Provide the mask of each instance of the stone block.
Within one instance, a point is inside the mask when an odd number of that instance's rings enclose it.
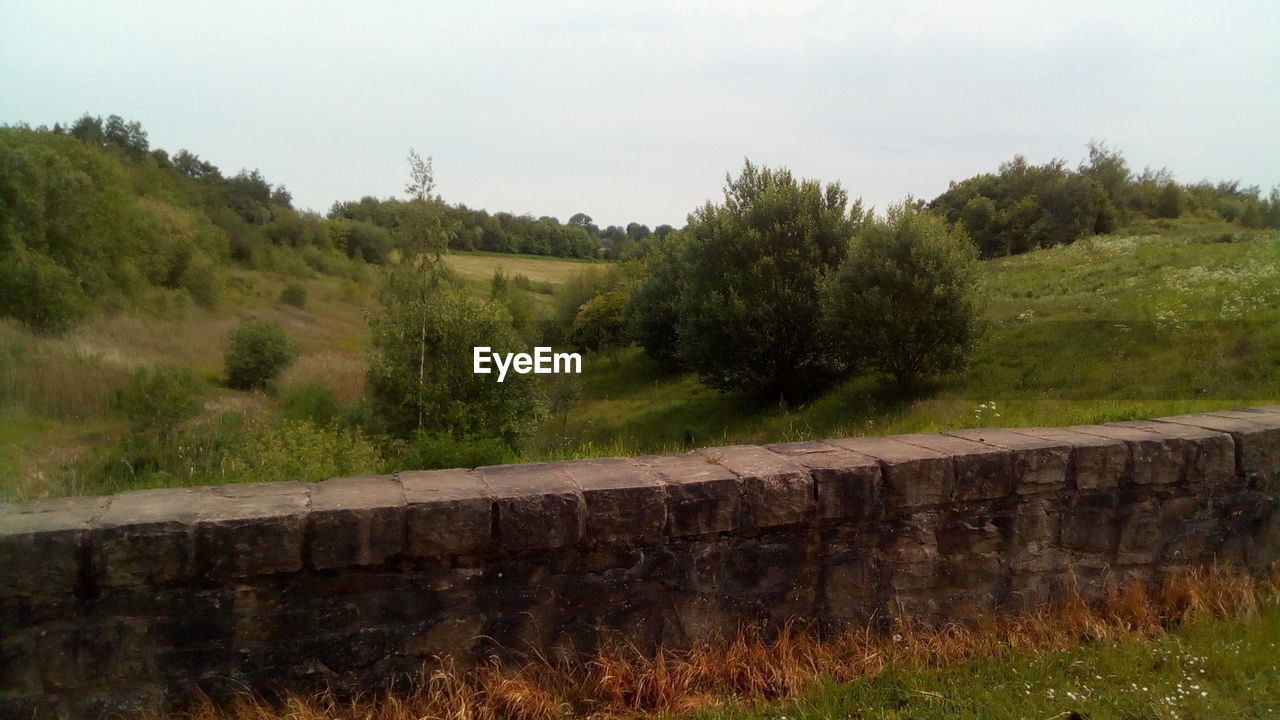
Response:
[[[473,470],[451,469],[443,470],[400,472],[397,476],[403,488],[407,534],[406,541],[407,552],[414,557],[436,557],[479,554],[493,547],[493,500],[479,473]]]
[[[100,497],[47,499],[20,505],[6,505],[0,512],[0,578],[0,598],[20,596],[70,596],[76,589],[83,559],[82,550],[86,548],[92,521],[106,509],[109,499]]]
[[[1172,423],[1197,427],[1230,434],[1236,446],[1236,472],[1247,481],[1254,483],[1272,483],[1280,478],[1280,415],[1245,411],[1225,411],[1221,412],[1158,418],[1158,422]]]
[[[808,470],[815,484],[818,517],[822,519],[865,519],[879,517],[883,511],[882,478],[880,464],[875,458],[835,445],[823,442],[794,442],[766,445],[766,449],[788,457]]]
[[[1053,439],[1024,434],[1004,429],[964,429],[943,434],[997,447],[1011,452],[1011,468],[1014,479],[1014,489],[1020,496],[1060,490],[1065,486],[1071,455],[1071,444],[1061,439]]]
[[[1058,523],[1058,545],[1066,549],[1086,553],[1103,555],[1112,553],[1116,546],[1117,519],[1115,509],[1108,504],[1100,503],[1085,503],[1061,508]]]
[[[332,478],[315,485],[311,489],[309,558],[312,566],[318,569],[358,566],[377,565],[402,552],[405,545],[404,491],[399,481],[393,476]]]
[[[694,536],[728,532],[739,528],[742,509],[742,488],[737,475],[721,465],[710,462],[703,455],[691,453],[682,455],[660,455],[637,457],[636,461],[649,469],[666,484],[666,496],[668,525],[667,532],[674,537]]]
[[[1129,471],[1124,480],[1139,485],[1159,485],[1179,482],[1184,479],[1185,467],[1183,446],[1185,441],[1171,435],[1119,424],[1073,426],[1067,429],[1079,433],[1123,442],[1128,446],[1131,460],[1127,465]]]
[[[197,558],[201,571],[215,577],[242,577],[295,572],[303,568],[303,554],[310,497],[310,485],[291,481],[218,486],[209,489],[193,507]]]
[[[1109,424],[1138,429],[1175,438],[1172,442],[1181,452],[1183,464],[1180,480],[1184,482],[1214,486],[1229,483],[1236,474],[1235,443],[1229,433],[1186,425],[1150,421],[1129,421]]]
[[[758,446],[736,445],[703,449],[698,452],[709,461],[720,465],[738,476],[742,486],[747,520],[752,527],[763,528],[802,523],[813,517],[816,504],[812,478],[803,466],[782,455]]]
[[[951,498],[960,501],[987,500],[1005,497],[1013,493],[1018,482],[1013,473],[1012,453],[1007,450],[985,443],[950,435],[917,433],[913,434],[893,436],[896,441],[929,449],[951,459],[954,475]]]
[[[832,440],[828,443],[877,459],[881,467],[886,509],[893,512],[940,504],[950,499],[954,483],[954,466],[949,456],[915,445],[900,442],[893,438],[859,437]]]
[[[494,502],[497,516],[496,539],[501,548],[513,552],[550,549],[573,546],[582,540],[585,533],[586,514],[585,502],[580,487],[556,463],[530,463],[476,468],[484,485]]]
[[[589,545],[606,544],[652,544],[663,536],[666,526],[666,487],[652,470],[632,459],[618,458],[603,458],[560,463],[561,469],[581,488],[586,507],[586,538]]]
[[[1070,454],[1068,472],[1068,478],[1078,490],[1087,491],[1115,488],[1125,479],[1128,468],[1130,450],[1123,440],[1078,432],[1065,428],[1020,428],[1008,430],[1012,433],[1028,436],[1067,446]]]
[[[97,583],[104,587],[118,587],[165,584],[190,579],[195,571],[195,548],[194,525],[197,508],[210,495],[210,488],[182,488],[131,491],[112,496],[106,510],[94,520],[90,537],[93,572]]]

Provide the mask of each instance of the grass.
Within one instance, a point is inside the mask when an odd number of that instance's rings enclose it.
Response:
[[[981,264],[988,297],[987,329],[966,373],[943,379],[916,397],[903,396],[872,375],[856,377],[812,397],[766,407],[707,389],[693,375],[664,373],[634,347],[605,356],[586,355],[583,375],[560,379],[579,387],[574,403],[556,410],[525,449],[526,459],[545,459],[674,451],[696,446],[910,432],[981,426],[1069,425],[1275,403],[1280,393],[1280,231],[1245,231],[1231,224],[1185,219],[1139,222],[1121,233]],[[34,336],[11,322],[0,322],[0,467],[0,499],[19,500],[86,489],[76,463],[128,435],[128,427],[108,406],[108,399],[138,367],[174,365],[192,368],[205,380],[205,425],[228,412],[258,417],[281,413],[280,396],[296,388],[323,386],[347,409],[363,397],[370,334],[363,313],[376,305],[373,278],[364,285],[331,276],[305,280],[306,309],[280,302],[281,290],[297,277],[235,268],[227,271],[227,289],[217,310],[199,309],[182,293],[160,290],[118,315],[97,317],[59,338]],[[300,357],[277,382],[278,394],[242,393],[220,388],[225,337],[243,315],[279,321],[300,347]],[[585,261],[486,253],[454,253],[446,258],[478,296],[487,298],[494,269],[559,288],[560,294],[515,290],[535,324],[560,311],[581,273],[613,266]]]
[[[1224,223],[1189,220],[1139,223],[1118,235],[1088,238],[1071,245],[985,262],[982,267],[988,302],[986,331],[965,374],[944,379],[919,397],[904,397],[873,376],[855,377],[816,397],[762,409],[702,387],[692,375],[666,375],[633,348],[611,359],[587,357],[584,368],[582,402],[544,427],[538,439],[541,452],[583,442],[647,453],[710,444],[929,431],[958,427],[1060,425],[1109,421],[1277,402],[1280,385],[1280,231],[1244,231]]]
[[[501,268],[508,277],[525,274],[530,280],[562,284],[581,272],[586,267],[600,264],[595,261],[488,252],[452,252],[445,257],[445,263],[464,278],[488,284],[497,268]]]
[[[522,666],[483,665],[463,670],[446,660],[424,674],[407,692],[349,699],[326,692],[289,696],[280,705],[247,695],[225,709],[204,701],[181,716],[189,720],[309,720],[323,718],[481,720],[559,720],[577,717],[617,718],[686,716],[700,720],[794,720],[798,718],[1189,718],[1268,717],[1280,707],[1280,615],[1277,578],[1254,578],[1193,570],[1169,577],[1162,586],[1149,590],[1141,585],[1112,589],[1103,601],[1090,605],[1070,593],[1057,605],[1018,615],[988,615],[964,624],[931,624],[900,617],[888,630],[855,629],[824,637],[789,625],[768,640],[747,631],[725,642],[645,656],[620,645],[587,659],[555,661],[537,658]]]

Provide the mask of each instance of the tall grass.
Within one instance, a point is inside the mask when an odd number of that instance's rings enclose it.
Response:
[[[857,683],[872,680],[890,669],[912,672],[983,660],[1024,658],[1034,653],[1089,644],[1155,637],[1191,621],[1254,616],[1280,601],[1280,574],[1259,577],[1191,570],[1173,575],[1156,588],[1138,584],[1110,588],[1101,602],[1089,604],[1073,591],[1056,605],[1012,616],[986,615],[968,623],[935,624],[901,616],[887,629],[868,626],[829,636],[791,623],[769,638],[751,630],[693,649],[645,655],[626,644],[615,644],[585,660],[537,658],[521,666],[507,667],[492,661],[467,670],[444,658],[428,669],[406,692],[346,698],[325,690],[311,695],[290,695],[278,704],[245,694],[223,709],[204,699],[178,716],[188,720],[318,720],[322,718],[358,718],[365,720],[561,720],[567,718],[683,714],[703,708],[745,704],[798,696],[824,682]]]

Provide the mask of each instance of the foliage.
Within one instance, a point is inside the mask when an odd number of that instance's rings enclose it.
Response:
[[[199,387],[194,373],[188,368],[159,367],[152,369],[141,369],[135,372],[128,386],[114,393],[111,405],[126,418],[136,432],[156,432],[165,437],[172,437],[180,423],[195,415],[200,410]]]
[[[316,382],[311,382],[288,388],[282,392],[283,412],[285,418],[289,420],[309,422],[318,426],[325,426],[337,421],[341,410],[333,391],[326,385]]]
[[[259,424],[249,428],[240,444],[233,447],[224,461],[221,482],[251,481],[256,482],[279,481],[318,481],[332,477],[370,474],[378,472],[384,467],[380,450],[359,430],[347,430],[332,426],[317,425],[307,421],[284,420],[278,424]]]
[[[907,204],[890,208],[886,220],[873,220],[862,229],[848,256],[835,275],[824,308],[824,319],[838,353],[853,367],[869,367],[892,376],[901,387],[910,388],[928,376],[961,368],[977,337],[981,310],[977,284],[977,253],[961,230],[948,226],[942,218]]]
[[[623,314],[629,300],[628,294],[620,290],[615,290],[597,296],[583,304],[574,319],[570,332],[570,341],[577,347],[584,350],[599,351],[624,347],[630,340],[627,330],[627,324]]]
[[[20,246],[10,252],[0,254],[0,315],[15,318],[37,332],[54,333],[64,331],[85,315],[84,296],[80,286],[71,272],[44,255],[33,253]]]
[[[282,290],[280,297],[280,302],[299,308],[305,308],[307,297],[307,291],[305,285],[296,281],[291,281]]]
[[[649,257],[646,263],[644,278],[633,287],[624,314],[630,335],[644,350],[648,356],[669,369],[678,367],[676,326],[678,320],[679,300],[682,292],[683,244],[677,237]]]
[[[754,396],[774,398],[799,391],[809,391],[832,380],[839,372],[820,329],[821,287],[825,277],[843,261],[848,243],[862,217],[860,202],[849,208],[847,194],[838,184],[821,185],[815,181],[797,181],[787,169],[759,168],[748,161],[738,179],[728,178],[723,205],[708,204],[689,216],[680,263],[679,298],[676,310],[677,358],[682,366],[695,371],[704,383],[720,391],[741,391]],[[669,292],[676,288],[653,288],[641,294]]]
[[[494,465],[514,462],[519,459],[506,442],[496,437],[478,437],[470,436],[456,437],[446,433],[417,431],[405,447],[401,456],[394,461],[396,468],[408,470],[450,468],[472,468],[484,465]]]
[[[473,347],[488,346],[495,354],[525,351],[506,311],[495,303],[479,301],[441,281],[388,286],[383,311],[368,318],[374,335],[367,383],[370,397],[389,432],[404,438],[419,430],[456,437],[498,437],[513,445],[531,433],[545,414],[542,392],[532,376],[510,372],[500,384],[495,375],[473,374]]]
[[[230,387],[238,389],[250,389],[265,386],[296,358],[296,349],[281,326],[277,322],[244,319],[228,336],[229,347],[225,357],[225,367],[227,383]]]

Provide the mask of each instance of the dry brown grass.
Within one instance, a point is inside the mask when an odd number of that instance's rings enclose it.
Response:
[[[1104,601],[1089,604],[1073,591],[1060,604],[1017,615],[985,615],[967,624],[934,624],[901,617],[890,631],[860,628],[827,638],[789,624],[767,642],[755,633],[743,632],[731,640],[677,652],[665,651],[651,657],[619,644],[584,662],[538,660],[519,667],[505,667],[495,662],[464,670],[445,660],[426,673],[406,692],[345,700],[325,691],[311,696],[295,695],[273,704],[246,694],[222,710],[206,700],[180,716],[186,720],[312,720],[339,718],[354,720],[562,720],[573,717],[619,718],[658,714],[680,714],[718,704],[762,701],[795,696],[826,676],[842,681],[873,678],[888,666],[943,666],[975,658],[992,658],[1041,649],[1057,649],[1094,641],[1158,635],[1190,619],[1248,616],[1280,598],[1280,571],[1260,578],[1206,569],[1179,573],[1152,591],[1140,583],[1108,589]]]

